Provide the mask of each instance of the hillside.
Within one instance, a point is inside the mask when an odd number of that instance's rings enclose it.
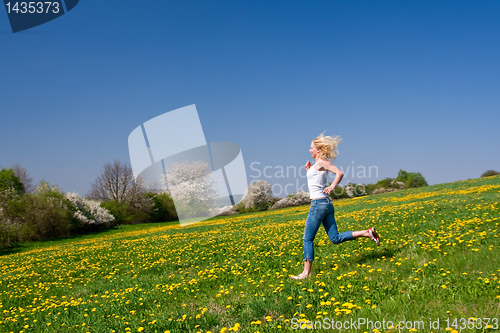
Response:
[[[390,321],[396,325],[399,321],[423,323],[422,332],[439,331],[435,326],[438,319],[441,332],[449,325],[453,330],[469,331],[473,324],[481,330],[495,331],[495,320],[489,320],[487,329],[484,318],[500,318],[500,242],[498,238],[500,195],[500,176],[495,176],[370,196],[334,202],[339,231],[358,230],[376,226],[382,241],[378,248],[367,238],[337,245],[331,244],[321,227],[315,241],[316,258],[311,279],[300,281],[289,280],[288,276],[300,273],[303,265],[302,234],[308,206],[212,219],[183,228],[173,223],[148,224],[122,227],[95,235],[49,242],[32,243],[0,257],[0,332],[114,332],[208,332],[277,332],[280,328],[287,330],[301,319],[304,326],[309,320],[321,323],[337,321]],[[374,331],[365,325],[352,327],[348,331]]]

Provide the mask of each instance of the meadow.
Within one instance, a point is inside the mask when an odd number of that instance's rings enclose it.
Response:
[[[302,234],[309,207],[305,206],[211,219],[182,228],[176,222],[122,226],[97,234],[68,239],[23,244],[0,256],[0,332],[261,332],[292,331],[301,324],[303,328],[327,320],[339,322],[366,320],[395,323],[423,321],[425,326],[410,330],[424,332],[498,332],[500,313],[500,242],[498,235],[500,212],[500,176],[495,176],[338,201],[334,202],[339,231],[366,229],[375,225],[381,237],[380,247],[367,238],[335,245],[330,243],[323,228],[319,230],[315,243],[315,259],[312,278],[300,281],[290,280],[289,276],[301,273],[303,264]],[[409,331],[407,324],[389,329],[364,326],[353,327],[343,331],[362,332],[392,332]],[[439,319],[439,329],[430,325]],[[316,331],[329,331],[324,327]]]

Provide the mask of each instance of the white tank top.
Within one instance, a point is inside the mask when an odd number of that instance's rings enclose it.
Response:
[[[310,199],[322,198],[325,197],[327,198],[329,196],[323,192],[326,184],[327,176],[327,170],[323,171],[317,171],[313,164],[307,172],[307,179],[308,187],[310,195]]]

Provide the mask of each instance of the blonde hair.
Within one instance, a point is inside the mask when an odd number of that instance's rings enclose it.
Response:
[[[312,142],[319,151],[319,157],[323,159],[327,159],[333,161],[335,160],[338,153],[337,149],[339,144],[342,140],[339,136],[334,137],[326,136],[322,133],[316,138]]]

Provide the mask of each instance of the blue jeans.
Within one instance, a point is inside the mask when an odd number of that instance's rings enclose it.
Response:
[[[314,249],[313,242],[317,232],[321,224],[322,223],[329,238],[335,245],[346,241],[353,240],[353,232],[350,231],[339,233],[336,224],[334,214],[334,207],[329,199],[325,198],[325,199],[312,200],[309,213],[306,221],[303,240],[304,246],[304,260],[310,261],[314,261]]]

